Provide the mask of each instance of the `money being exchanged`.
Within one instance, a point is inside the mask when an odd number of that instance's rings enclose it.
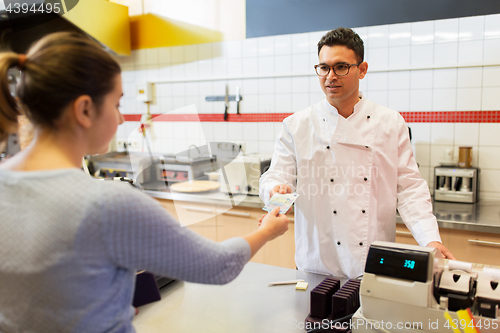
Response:
[[[288,194],[283,194],[275,193],[270,200],[266,206],[262,208],[264,210],[269,212],[275,208],[275,207],[279,207],[280,209],[280,214],[285,214],[289,209],[299,195],[299,194],[294,193]]]

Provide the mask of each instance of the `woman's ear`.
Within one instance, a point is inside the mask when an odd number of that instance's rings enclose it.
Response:
[[[82,95],[77,98],[73,103],[72,107],[75,118],[78,124],[85,128],[91,128],[92,122],[95,117],[95,108],[92,100],[90,96],[86,95]]]

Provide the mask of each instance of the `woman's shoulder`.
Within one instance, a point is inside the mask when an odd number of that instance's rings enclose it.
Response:
[[[99,179],[92,177],[80,170],[74,172],[70,172],[60,175],[59,184],[65,191],[69,191],[82,201],[92,205],[96,208],[101,207],[111,209],[115,206],[119,206],[121,210],[129,206],[136,206],[153,199],[134,186],[127,182]]]

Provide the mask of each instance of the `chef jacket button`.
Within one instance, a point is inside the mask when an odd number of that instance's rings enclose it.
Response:
[[[338,240],[337,245],[340,245],[342,243],[339,241]]]
[[[330,149],[330,146],[326,146],[327,149]]]
[[[335,210],[332,212],[335,214],[337,214],[337,211]]]
[[[369,116],[368,114],[367,119],[370,119],[370,115]]]
[[[326,119],[323,119],[323,121],[326,121]]]
[[[359,245],[362,246],[363,246],[363,242],[359,242]]]
[[[362,209],[362,213],[365,213],[367,211],[363,210]]]
[[[330,179],[331,182],[335,182],[334,181],[333,177],[332,179]]]
[[[368,180],[367,177],[364,177],[364,181],[367,181]]]

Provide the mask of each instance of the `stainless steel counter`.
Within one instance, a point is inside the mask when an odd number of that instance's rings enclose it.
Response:
[[[443,228],[500,234],[500,201],[480,201],[474,204],[456,203],[433,201],[433,212],[437,219],[439,227]],[[404,223],[398,213],[397,218],[397,223]]]
[[[310,291],[327,276],[308,273],[302,271],[255,263],[248,263],[238,277],[229,284],[221,286],[205,285],[183,282],[175,282],[161,290],[162,300],[139,308],[139,314],[133,319],[133,324],[138,333],[180,332],[187,333],[193,332],[214,333],[234,332],[243,333],[268,332],[304,332],[304,320],[308,316],[310,303]],[[303,279],[309,283],[307,291],[295,291],[295,285],[289,285],[268,287],[269,282],[289,280],[293,279]]]
[[[500,234],[500,201],[480,201],[474,204],[441,202],[437,201],[433,201],[433,211],[437,218],[439,227],[443,228],[474,231]],[[231,205],[231,201],[228,195],[217,191],[200,194],[190,194],[156,190],[146,190],[145,192],[153,197],[172,200],[186,201],[215,204]],[[264,205],[258,196],[235,195],[233,199],[234,204],[241,207],[262,208]],[[403,223],[401,217],[397,213],[397,223]]]
[[[205,192],[201,194],[194,194],[175,192],[171,192],[167,190],[144,190],[145,193],[155,198],[184,201],[224,205],[257,208],[261,208],[265,206],[258,196],[246,195],[233,195],[232,199],[226,194],[219,191],[215,191]]]

